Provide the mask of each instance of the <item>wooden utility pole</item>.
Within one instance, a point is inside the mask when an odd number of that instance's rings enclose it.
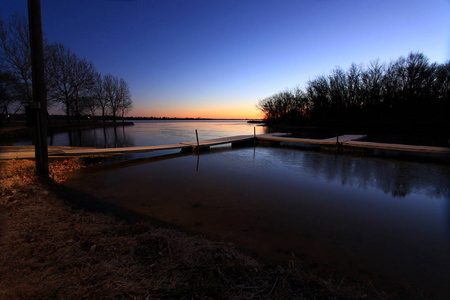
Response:
[[[47,105],[44,69],[44,64],[43,45],[42,34],[41,17],[40,0],[28,0],[28,13],[31,49],[32,75],[33,101],[30,105],[31,111],[35,118],[34,129],[35,158],[36,160],[36,174],[42,178],[49,178],[48,159],[47,136]]]

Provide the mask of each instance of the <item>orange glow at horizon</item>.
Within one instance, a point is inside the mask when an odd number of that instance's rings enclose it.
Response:
[[[163,108],[161,107],[153,109],[145,107],[139,107],[136,105],[127,115],[131,117],[153,117],[184,118],[199,118],[222,119],[261,119],[265,116],[255,107],[247,107],[239,105],[228,105],[224,108],[219,106],[202,108],[181,106]]]

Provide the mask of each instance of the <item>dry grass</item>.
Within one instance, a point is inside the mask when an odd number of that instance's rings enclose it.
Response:
[[[23,160],[1,163],[0,189],[0,299],[16,299],[51,298],[74,299],[84,298],[179,299],[331,299],[362,298],[369,292],[369,298],[378,298],[376,291],[343,284],[338,285],[304,273],[292,267],[267,266],[227,245],[165,228],[157,228],[149,223],[130,224],[106,215],[73,208],[55,195],[50,185],[39,182],[34,175],[34,162]],[[55,185],[65,181],[65,173],[81,166],[77,159],[51,163],[50,169]]]

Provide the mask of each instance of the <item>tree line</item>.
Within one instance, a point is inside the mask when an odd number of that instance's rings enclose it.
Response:
[[[94,116],[100,113],[104,122],[108,115],[115,121],[118,117],[123,117],[132,107],[131,95],[128,83],[122,78],[110,74],[102,76],[95,68],[92,62],[78,56],[67,47],[59,43],[50,43],[44,39],[45,76],[48,107],[59,107],[63,109],[68,122],[75,120],[79,122],[82,116]],[[32,101],[32,85],[31,54],[28,21],[23,15],[12,14],[7,21],[0,18],[0,122],[9,116],[23,111],[26,106]]]
[[[321,75],[312,80],[308,81],[304,89],[298,88],[283,91],[258,101],[257,108],[263,112],[266,120],[270,122],[278,122],[338,126],[354,126],[365,125],[369,126],[418,125],[450,125],[450,61],[442,64],[430,63],[428,58],[424,54],[411,52],[406,58],[402,57],[389,63],[380,63],[378,59],[365,66],[352,64],[346,72],[340,67],[335,68],[329,75]]]

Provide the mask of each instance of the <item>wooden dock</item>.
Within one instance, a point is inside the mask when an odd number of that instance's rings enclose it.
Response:
[[[11,159],[26,159],[35,158],[35,151],[34,146],[30,145],[25,146],[0,146],[0,160]],[[66,155],[66,151],[81,149],[85,149],[85,151],[94,150],[97,148],[86,148],[63,146],[48,146],[48,156],[54,158],[52,157],[56,157]]]
[[[48,146],[49,157],[54,158],[65,156],[98,155],[119,154],[135,153],[150,152],[164,150],[172,150],[176,149],[187,150],[206,149],[215,146],[225,144],[236,144],[248,142],[252,142],[254,139],[254,135],[241,135],[237,136],[229,137],[207,140],[203,140],[198,142],[189,142],[177,144],[167,145],[146,146],[136,147],[101,148],[76,147]],[[9,159],[30,159],[35,157],[34,146],[0,146],[0,160]]]
[[[92,155],[108,155],[149,152],[164,150],[172,150],[176,149],[185,150],[198,150],[207,149],[213,146],[228,144],[233,145],[258,141],[274,143],[283,143],[306,144],[329,147],[337,147],[338,149],[347,148],[375,149],[424,153],[429,153],[450,154],[450,148],[441,147],[380,143],[359,141],[365,137],[364,135],[343,135],[331,138],[323,139],[295,138],[286,133],[272,133],[253,136],[254,135],[243,135],[191,142],[186,142],[177,144],[167,145],[132,147],[106,148],[73,147],[55,146],[48,146],[49,158],[58,158],[71,156]],[[35,157],[34,146],[0,146],[0,160],[9,159],[31,159]]]
[[[336,137],[325,139],[320,139],[298,138],[282,136],[283,134],[279,133],[273,136],[267,135],[257,136],[258,140],[289,143],[304,144],[310,144],[322,146],[337,146],[343,148],[347,148],[374,149],[394,151],[401,151],[423,153],[427,153],[450,154],[450,148],[444,147],[398,144],[384,143],[359,141],[367,136],[363,135],[343,135]]]

